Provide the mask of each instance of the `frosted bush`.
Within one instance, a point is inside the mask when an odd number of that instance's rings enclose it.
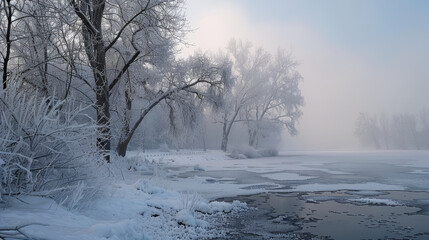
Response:
[[[235,159],[252,158],[270,157],[278,155],[278,151],[275,149],[256,149],[250,146],[238,146],[240,147],[236,147],[232,148],[231,152],[229,155],[230,157]]]
[[[181,194],[180,196],[181,208],[190,212],[193,214],[195,211],[195,210],[202,201],[201,197],[196,193],[192,193],[194,194]]]
[[[3,163],[0,167],[1,187],[0,191],[4,195],[14,195],[37,192],[52,196],[67,196],[67,192],[72,190],[82,179],[95,178],[94,171],[95,167],[102,163],[102,157],[97,153],[95,143],[97,124],[85,113],[90,107],[77,104],[73,101],[66,101],[58,100],[52,97],[45,98],[34,96],[27,96],[11,86],[5,91],[0,91],[0,157]],[[77,195],[73,202],[82,197]]]
[[[243,155],[247,158],[258,158],[262,157],[257,151],[257,150],[252,147],[248,146],[240,146],[232,148],[231,153],[231,155],[238,156]]]
[[[269,157],[278,156],[278,151],[275,149],[271,148],[269,149],[262,149],[258,150],[258,153],[263,157]]]

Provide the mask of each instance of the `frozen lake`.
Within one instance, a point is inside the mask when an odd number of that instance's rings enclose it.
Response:
[[[206,167],[206,171],[186,171],[181,174],[181,178],[206,178],[208,190],[211,184],[225,184],[225,191],[235,190],[228,187],[227,183],[239,187],[236,192],[237,197],[232,193],[224,193],[229,196],[220,200],[231,201],[237,199],[259,209],[246,214],[237,220],[227,223],[226,227],[230,229],[232,239],[242,237],[257,239],[263,237],[322,239],[383,239],[387,238],[402,239],[429,239],[429,151],[388,151],[383,152],[303,152],[283,153],[276,157],[259,159],[239,159],[226,162],[221,161],[218,166],[209,164],[200,164]],[[244,190],[258,192],[246,194]]]

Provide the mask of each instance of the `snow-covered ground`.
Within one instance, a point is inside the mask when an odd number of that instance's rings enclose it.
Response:
[[[0,207],[0,229],[28,225],[17,231],[1,232],[5,233],[27,235],[36,239],[185,239],[216,238],[224,236],[225,232],[215,226],[222,217],[246,210],[246,204],[238,202],[230,203],[208,201],[223,197],[229,197],[267,192],[303,192],[349,190],[363,193],[361,198],[350,199],[355,203],[366,204],[400,205],[395,200],[369,196],[387,190],[429,191],[429,181],[426,174],[429,170],[429,151],[403,151],[359,153],[355,152],[284,152],[275,157],[254,159],[232,159],[220,151],[189,151],[173,151],[168,153],[152,151],[146,152],[129,152],[126,159],[121,160],[131,163],[131,171],[123,171],[107,181],[94,198],[84,201],[74,209],[68,209],[50,199],[34,196],[21,196],[11,199]]]

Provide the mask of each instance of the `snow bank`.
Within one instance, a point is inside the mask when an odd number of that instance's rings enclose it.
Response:
[[[154,186],[145,180],[140,180],[132,184],[128,184],[118,181],[103,189],[103,195],[89,203],[79,210],[71,211],[58,204],[53,200],[41,197],[23,196],[18,199],[9,198],[6,207],[0,210],[0,228],[21,226],[27,224],[32,224],[22,230],[29,236],[35,239],[62,239],[66,240],[89,239],[93,240],[110,239],[118,240],[167,239],[199,239],[208,237],[213,238],[220,238],[225,235],[222,231],[213,227],[219,214],[233,214],[246,209],[248,205],[237,201],[232,203],[220,202],[209,202],[196,194],[179,193]]]

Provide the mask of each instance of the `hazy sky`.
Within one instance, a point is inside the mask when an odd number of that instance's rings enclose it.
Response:
[[[326,149],[353,149],[359,144],[353,135],[355,120],[359,112],[394,114],[399,113],[417,113],[429,105],[429,1],[424,0],[403,1],[395,0],[361,0],[357,1],[335,0],[329,1],[311,0],[187,0],[187,14],[191,28],[196,30],[190,34],[187,40],[195,45],[185,53],[197,49],[213,51],[224,48],[231,38],[253,41],[255,46],[262,46],[270,50],[280,47],[292,52],[294,56],[300,63],[299,70],[303,76],[302,91],[306,104],[303,110],[304,114],[299,124],[299,136],[286,139],[285,144],[293,148]]]

